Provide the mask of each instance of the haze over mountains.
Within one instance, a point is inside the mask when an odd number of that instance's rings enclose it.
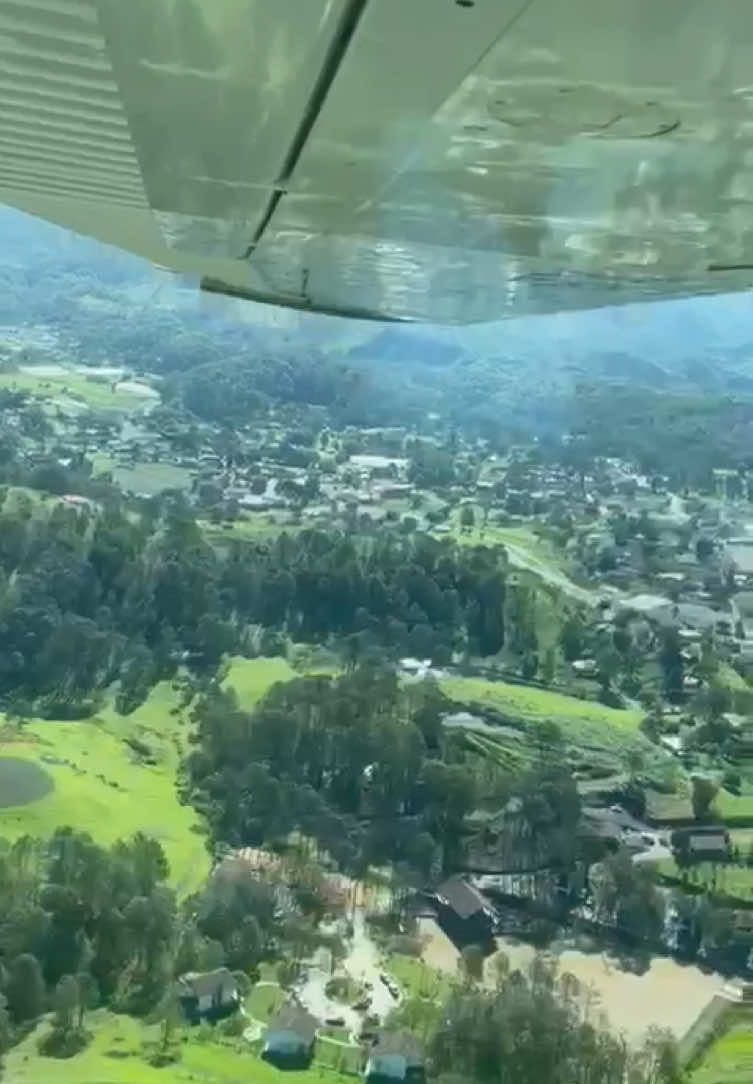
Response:
[[[128,256],[7,209],[0,211],[0,280],[3,286],[0,323],[24,320],[44,322],[46,300],[54,297],[56,322],[60,327],[60,302],[74,315],[77,310],[129,319],[146,308],[179,317],[184,325],[275,354],[311,350],[324,351],[354,367],[405,386],[419,410],[480,409],[491,417],[514,417],[523,425],[548,427],[560,417],[563,404],[580,381],[613,381],[693,394],[753,394],[753,299],[745,294],[629,306],[460,327],[385,325],[327,317],[202,296],[194,283],[184,282]]]

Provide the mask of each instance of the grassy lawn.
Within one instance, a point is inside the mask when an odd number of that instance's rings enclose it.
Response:
[[[40,398],[51,399],[62,396],[78,399],[88,406],[97,409],[111,408],[124,410],[133,409],[143,405],[147,400],[142,396],[126,389],[112,390],[110,381],[102,382],[89,379],[83,374],[72,371],[53,375],[44,375],[28,372],[0,374],[0,387],[23,391]]]
[[[451,991],[453,981],[451,977],[428,966],[421,960],[401,954],[390,954],[384,967],[399,983],[405,995],[403,1001],[390,1015],[390,1024],[408,1030],[425,1039],[431,1034],[439,1023],[443,1008]]]
[[[360,1045],[352,1045],[338,1041],[334,1041],[320,1034],[317,1039],[315,1051],[314,1065],[308,1077],[313,1078],[311,1084],[318,1079],[317,1074],[321,1072],[337,1074],[334,1079],[339,1079],[342,1074],[354,1075],[359,1073],[362,1067],[363,1059],[362,1051]],[[281,1075],[286,1082],[288,1077],[286,1073]],[[328,1079],[333,1079],[331,1074]]]
[[[683,819],[692,819],[693,815],[689,788],[686,787],[673,794],[667,794],[647,791],[647,810],[650,816],[661,822],[670,822]],[[747,792],[737,796],[721,788],[714,802],[714,810],[717,816],[731,827],[740,822],[747,823],[753,820],[753,794]],[[753,837],[749,837],[748,844]]]
[[[393,953],[386,960],[385,969],[396,979],[408,998],[422,998],[437,1002],[443,1002],[449,994],[452,986],[452,981],[449,976],[430,967],[420,959],[406,955]]]
[[[133,468],[117,467],[112,468],[113,479],[123,491],[152,496],[169,489],[177,489],[184,490],[190,487],[192,477],[190,470],[169,464],[143,462],[135,464]]]
[[[733,794],[725,790],[720,790],[714,804],[719,814],[726,822],[731,824],[740,819],[753,819],[753,793],[746,787],[740,795]]]
[[[637,731],[644,714],[640,711],[614,709],[594,701],[584,700],[551,691],[476,678],[453,678],[442,680],[442,688],[451,699],[461,702],[474,701],[533,720],[542,719],[559,719],[618,728],[632,732]]]
[[[689,792],[683,791],[667,794],[649,790],[647,794],[647,811],[648,815],[660,822],[669,822],[693,817]]]
[[[731,690],[745,691],[749,691],[750,687],[742,676],[729,665],[723,662],[719,667],[717,678],[720,683]]]
[[[684,875],[689,885],[701,887],[708,894],[727,897],[747,902],[753,901],[753,868],[738,864],[714,865],[710,863],[699,863],[684,871],[679,868],[673,859],[663,859],[657,865],[659,872],[673,880],[682,881]]]
[[[301,525],[279,522],[279,517],[265,513],[245,513],[243,519],[221,524],[212,523],[208,521],[200,521],[200,525],[209,541],[218,544],[234,541],[255,541],[274,538],[283,532],[294,533],[301,530]]]
[[[459,508],[454,510],[450,521],[452,528],[452,536],[459,543],[469,545],[500,545],[511,546],[521,551],[534,560],[561,570],[561,562],[559,556],[549,542],[540,538],[533,530],[525,526],[502,527],[492,524],[482,527],[482,508],[478,504],[474,509],[477,524],[471,528],[461,528]]]
[[[749,1084],[753,1077],[753,1010],[741,1010],[732,1014],[730,1028],[716,1039],[704,1055],[701,1063],[691,1076],[691,1084]]]
[[[115,469],[116,463],[115,459],[107,453],[101,452],[95,452],[90,457],[93,465],[92,472],[95,477],[109,473]]]
[[[0,835],[12,839],[24,834],[48,837],[57,827],[68,825],[89,833],[104,846],[140,830],[160,840],[170,863],[172,880],[180,894],[188,894],[204,881],[210,864],[198,818],[190,806],[180,804],[176,790],[176,778],[185,734],[175,710],[176,694],[168,682],[154,688],[147,702],[130,715],[122,718],[109,705],[91,720],[74,722],[32,721],[19,730],[8,725],[0,739],[0,758],[17,758],[41,766],[54,783],[52,792],[27,804],[0,808]],[[146,764],[134,754],[125,739],[133,736],[149,745],[156,764]]]
[[[229,671],[222,686],[234,688],[242,708],[250,710],[269,690],[276,683],[289,681],[299,676],[283,657],[248,659],[237,656],[231,660]]]
[[[740,829],[733,829],[730,833],[732,844],[740,849],[742,855],[746,854],[749,849],[753,844],[753,828],[744,828]]]
[[[525,767],[525,763],[538,756],[536,738],[537,725],[545,720],[553,721],[560,727],[565,743],[568,763],[586,787],[590,780],[622,775],[625,770],[625,757],[628,752],[635,751],[641,754],[645,776],[657,784],[672,785],[677,769],[671,757],[651,744],[639,730],[643,712],[614,709],[593,701],[584,700],[551,691],[476,678],[451,678],[443,679],[441,686],[448,697],[472,710],[477,706],[491,708],[523,724],[520,735],[466,732],[466,740],[479,754],[493,758],[505,769],[514,771]]]
[[[252,989],[245,1002],[246,1012],[257,1021],[265,1023],[279,1010],[286,998],[285,993],[280,986],[275,983],[265,981],[258,984]]]
[[[7,1084],[86,1084],[180,1084],[191,1081],[205,1084],[341,1084],[348,1078],[322,1064],[316,1064],[308,1071],[281,1072],[255,1056],[243,1039],[221,1042],[201,1039],[195,1030],[185,1029],[180,1060],[164,1068],[154,1068],[143,1058],[143,1042],[156,1040],[158,1028],[146,1027],[137,1020],[101,1011],[90,1015],[87,1025],[95,1035],[90,1046],[76,1057],[65,1060],[41,1058],[36,1051],[41,1028],[31,1034],[7,1056],[4,1080]]]

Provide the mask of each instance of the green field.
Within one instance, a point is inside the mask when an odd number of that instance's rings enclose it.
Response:
[[[280,986],[271,981],[262,981],[253,987],[245,1002],[245,1008],[248,1015],[254,1019],[264,1024],[277,1012],[285,1001],[286,995]]]
[[[430,967],[420,959],[403,954],[393,953],[386,960],[385,969],[394,977],[401,987],[406,997],[413,998],[423,998],[442,1003],[446,1000],[452,988],[453,981],[449,976]]]
[[[68,825],[90,833],[103,846],[141,830],[161,841],[170,863],[172,880],[180,894],[188,894],[202,884],[211,865],[200,821],[190,806],[180,803],[176,789],[177,775],[188,736],[188,725],[178,707],[178,691],[165,681],[154,688],[146,702],[128,716],[120,716],[109,703],[93,719],[77,722],[35,721],[18,728],[8,724],[0,734],[0,765],[7,760],[26,762],[44,770],[55,788],[45,795],[37,797],[38,771],[29,776],[27,793],[35,798],[18,805],[23,798],[15,782],[11,801],[0,806],[0,836],[13,839],[21,835],[49,836],[59,826]],[[251,707],[275,682],[289,680],[296,675],[285,659],[250,660],[237,658],[232,661],[227,682],[236,686],[242,706]],[[128,738],[136,738],[148,746],[154,763],[147,763],[127,745]],[[14,764],[2,770],[18,775]]]
[[[679,868],[673,859],[664,859],[657,863],[658,872],[675,882],[682,883],[685,879],[689,885],[701,887],[705,893],[749,903],[753,901],[753,868],[733,863],[725,864],[697,863],[684,871]]]
[[[721,1036],[716,1039],[704,1054],[700,1064],[691,1075],[691,1084],[749,1084],[753,1079],[753,1010],[741,1009],[730,1013],[730,1026]]]
[[[51,793],[22,805],[16,804],[0,808],[0,836],[15,838],[24,834],[47,837],[58,827],[68,825],[89,833],[104,846],[141,830],[159,839],[170,862],[172,881],[181,893],[191,892],[204,880],[209,868],[209,859],[199,821],[191,807],[178,802],[176,779],[185,732],[176,714],[177,695],[168,682],[159,684],[142,707],[122,718],[109,706],[91,720],[76,722],[34,721],[18,729],[8,724],[0,736],[0,757],[17,758],[42,767],[55,785]],[[124,741],[127,737],[136,737],[149,746],[156,764],[145,764]]]
[[[231,659],[229,671],[223,682],[224,687],[232,687],[236,692],[240,706],[247,710],[253,707],[275,683],[289,681],[298,676],[286,660],[281,657],[250,659],[237,656]]]
[[[715,800],[714,806],[721,817],[728,823],[732,824],[736,821],[753,821],[753,789],[748,781],[742,793],[738,795],[722,789]]]
[[[87,406],[96,409],[105,409],[110,408],[124,410],[135,409],[149,401],[144,397],[127,390],[112,390],[111,383],[90,379],[84,374],[72,371],[53,375],[39,375],[29,372],[20,372],[0,374],[0,387],[27,392],[37,398],[50,399],[66,396],[80,401]]]
[[[567,720],[575,724],[582,723],[593,726],[611,728],[635,734],[645,713],[638,711],[614,709],[595,701],[584,700],[551,691],[476,678],[452,678],[442,680],[442,688],[450,698],[462,702],[476,702],[535,721],[543,719]]]
[[[511,527],[503,527],[492,524],[482,527],[482,507],[477,504],[474,508],[477,526],[466,528],[460,526],[460,509],[454,509],[451,522],[453,536],[458,542],[471,545],[502,545],[511,546],[524,552],[533,559],[554,568],[562,568],[559,556],[551,545],[537,535],[528,527],[523,526]]]
[[[114,458],[107,453],[101,452],[95,452],[88,456],[92,462],[92,472],[94,477],[109,473],[114,470],[116,463]]]
[[[207,1084],[343,1084],[348,1078],[322,1064],[332,1055],[327,1043],[320,1060],[308,1071],[281,1072],[260,1059],[243,1039],[219,1041],[203,1040],[198,1030],[184,1029],[180,1061],[163,1068],[153,1068],[144,1058],[143,1043],[158,1041],[159,1027],[146,1027],[135,1019],[99,1011],[88,1016],[86,1025],[93,1033],[94,1037],[89,1047],[76,1057],[65,1060],[42,1058],[37,1051],[37,1043],[47,1025],[43,1024],[6,1056],[4,1084],[140,1084],[182,1084],[192,1082]]]
[[[452,989],[453,981],[448,975],[438,972],[418,959],[400,954],[390,954],[385,963],[385,969],[397,980],[405,997],[389,1016],[391,1025],[407,1029],[420,1037],[427,1038],[439,1024],[443,1008]]]
[[[170,489],[184,490],[190,488],[192,474],[187,469],[169,464],[144,462],[136,464],[132,467],[113,467],[112,472],[113,480],[123,491],[153,496]]]
[[[452,678],[441,680],[441,687],[449,698],[469,708],[490,708],[521,724],[519,733],[502,731],[497,735],[490,727],[483,732],[465,730],[466,744],[474,751],[495,761],[505,770],[514,772],[525,768],[527,763],[538,756],[536,737],[537,725],[545,721],[555,721],[562,733],[570,766],[585,787],[590,780],[616,779],[625,773],[625,755],[632,751],[640,752],[643,762],[643,770],[649,778],[664,782],[676,770],[670,758],[650,743],[639,730],[642,712],[613,709],[594,701],[582,700],[551,691],[475,678]]]
[[[281,517],[268,513],[245,513],[243,518],[230,522],[218,524],[203,520],[198,522],[205,536],[212,543],[218,544],[233,542],[256,541],[275,538],[284,531],[291,534],[301,530],[301,525],[280,521]]]

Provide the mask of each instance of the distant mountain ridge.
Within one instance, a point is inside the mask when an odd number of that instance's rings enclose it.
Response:
[[[197,287],[160,272],[138,260],[10,210],[0,209],[0,323],[24,319],[53,324],[75,334],[77,324],[89,326],[88,346],[94,340],[98,319],[106,338],[108,313],[121,325],[149,307],[166,341],[187,330],[221,340],[228,352],[250,349],[290,357],[314,349],[370,375],[374,383],[403,393],[414,411],[439,411],[461,424],[469,413],[491,426],[497,422],[536,429],[562,424],[575,389],[581,382],[614,382],[691,395],[753,395],[753,302],[749,295],[704,298],[507,320],[491,324],[454,327],[379,324],[346,320],[202,296]],[[186,351],[186,365],[196,364],[199,354]]]

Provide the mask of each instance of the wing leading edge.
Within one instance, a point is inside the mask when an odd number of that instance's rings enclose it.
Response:
[[[747,0],[569,0],[305,0],[0,0],[0,201],[130,251],[233,296],[365,318],[467,323],[505,316],[746,289],[753,275],[753,9]]]

